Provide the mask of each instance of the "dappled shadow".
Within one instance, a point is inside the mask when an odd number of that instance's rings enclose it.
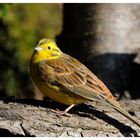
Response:
[[[137,136],[137,132],[132,128],[131,127],[124,124],[120,122],[115,118],[113,118],[105,114],[105,113],[95,109],[93,106],[85,104],[81,104],[83,105],[76,106],[74,110],[73,109],[73,113],[83,117],[88,117],[92,119],[94,119],[94,117],[97,117],[98,119],[102,119],[102,120],[118,129],[122,135],[126,137],[126,136],[130,136],[128,137],[135,135],[133,136]],[[83,113],[80,113],[81,112]],[[86,114],[83,114],[84,113]]]

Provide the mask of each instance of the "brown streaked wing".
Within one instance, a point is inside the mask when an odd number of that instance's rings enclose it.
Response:
[[[69,64],[73,65],[73,67],[77,70],[78,70],[83,73],[85,74],[87,82],[86,81],[86,86],[92,88],[93,91],[93,89],[95,90],[107,98],[111,99],[115,99],[116,101],[116,99],[111,93],[109,90],[101,80],[97,78],[97,76],[90,71],[90,70],[77,60],[74,58],[66,54],[64,54],[71,63]]]
[[[53,71],[48,73],[49,75],[53,75],[53,80],[50,81],[55,81],[55,82],[51,84],[58,84],[62,86],[66,89],[71,91],[72,92],[81,96],[88,99],[93,100],[93,98],[96,98],[100,99],[100,94],[104,96],[106,98],[112,98],[113,100],[113,96],[103,83],[87,68],[84,65],[74,58],[66,54],[63,54],[62,57],[59,58],[59,60],[53,60],[47,61],[47,67],[49,67],[53,69]]]

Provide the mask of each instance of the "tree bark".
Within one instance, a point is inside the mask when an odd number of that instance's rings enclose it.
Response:
[[[76,136],[80,137],[93,136],[140,136],[140,129],[120,114],[115,111],[109,107],[104,106],[98,104],[98,110],[92,106],[97,106],[94,102],[91,102],[74,107],[70,112],[71,116],[59,116],[51,110],[57,108],[63,110],[66,106],[57,103],[47,99],[47,100],[43,101],[27,100],[6,100],[4,101],[0,100],[0,136],[48,136],[46,137],[53,136],[57,137],[60,136],[71,136],[75,137]],[[127,101],[121,101],[120,103],[123,107],[125,109],[133,114],[138,119],[140,119],[140,100],[129,100]]]
[[[140,90],[140,75],[139,70],[140,72],[140,65],[136,62],[138,59],[137,55],[140,49],[140,38],[139,40],[140,32],[140,16],[139,12],[140,6],[139,4],[64,4],[64,8],[63,29],[62,33],[58,40],[61,47],[63,51],[77,58],[82,62],[96,74],[101,79],[102,79],[109,88],[113,93],[119,93],[123,96],[126,91],[127,91],[131,94],[131,98],[140,98],[139,92]]]

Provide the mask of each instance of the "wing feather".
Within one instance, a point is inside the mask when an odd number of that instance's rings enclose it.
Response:
[[[114,99],[113,95],[110,92],[104,84],[87,68],[77,60],[74,58],[66,54],[63,54],[62,57],[59,58],[59,60],[55,60],[47,61],[46,62],[41,70],[46,67],[52,68],[50,72],[49,70],[46,77],[46,73],[45,71],[44,77],[50,78],[49,79],[50,82],[51,80],[51,84],[58,85],[64,89],[71,92],[72,93],[74,93],[82,97],[86,98],[90,100],[97,99],[95,98],[100,99],[104,96],[105,98],[109,98]],[[101,94],[102,96],[100,96]],[[53,79],[50,79],[51,78]]]

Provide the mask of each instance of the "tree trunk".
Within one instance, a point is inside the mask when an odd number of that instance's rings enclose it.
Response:
[[[58,43],[61,47],[63,51],[77,58],[82,62],[96,74],[97,74],[99,78],[105,82],[105,83],[113,93],[118,92],[116,93],[121,93],[122,96],[125,93],[131,93],[131,98],[139,98],[140,86],[140,72],[139,74],[140,68],[140,64],[136,63],[139,57],[136,58],[137,54],[140,50],[140,38],[139,40],[140,32],[140,16],[139,12],[140,6],[139,4],[64,4],[63,30],[61,35],[58,39]]]
[[[74,107],[70,112],[70,116],[59,116],[51,110],[57,108],[63,110],[67,107],[49,100],[44,101],[26,100],[9,100],[11,101],[6,100],[4,101],[0,100],[0,136],[57,136],[55,137],[62,136],[80,136],[78,137],[96,136],[140,136],[140,129],[120,114],[111,108],[102,105],[98,105],[98,110],[92,106],[96,104],[93,102],[91,102]],[[138,119],[140,119],[140,100],[129,100],[127,101],[121,101],[120,103],[123,107],[125,109],[133,114]]]

